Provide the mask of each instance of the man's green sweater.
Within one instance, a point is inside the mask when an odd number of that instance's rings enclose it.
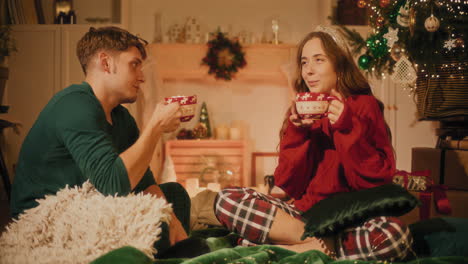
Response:
[[[67,185],[71,187],[83,184],[88,178],[98,191],[106,195],[125,195],[131,192],[130,184],[125,166],[119,155],[132,145],[138,138],[139,132],[134,119],[124,107],[120,105],[112,110],[112,125],[107,122],[103,108],[93,92],[89,84],[84,83],[70,86],[56,94],[45,107],[29,132],[23,143],[20,153],[12,189],[11,206],[12,217],[16,217],[25,210],[37,206],[36,199],[44,198],[45,195],[54,194]],[[139,192],[156,183],[149,168],[142,179],[133,191]]]

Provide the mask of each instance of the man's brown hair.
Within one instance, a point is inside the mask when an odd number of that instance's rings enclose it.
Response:
[[[87,73],[87,67],[90,60],[97,52],[102,50],[123,52],[133,46],[138,49],[143,59],[147,58],[145,47],[148,42],[140,37],[136,36],[121,28],[111,26],[109,27],[104,27],[98,28],[90,27],[89,31],[78,41],[76,52],[85,76]]]

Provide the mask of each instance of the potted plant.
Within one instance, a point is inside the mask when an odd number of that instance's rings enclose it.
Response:
[[[16,43],[12,36],[11,31],[11,27],[8,25],[0,25],[0,106],[2,103],[3,97],[7,80],[8,80],[9,71],[7,65],[7,60],[11,53],[17,51],[16,47]]]

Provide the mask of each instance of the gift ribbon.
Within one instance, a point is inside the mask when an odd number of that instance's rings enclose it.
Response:
[[[449,189],[444,185],[435,185],[431,187],[434,195],[434,200],[436,207],[436,209],[439,213],[447,215],[451,214],[452,211],[450,203],[446,194],[446,190]]]
[[[402,176],[403,178],[404,184],[404,188],[408,188],[409,180],[409,176],[419,176],[426,177],[427,181],[430,185],[433,185],[434,183],[431,177],[430,178],[431,172],[430,170],[426,170],[411,172],[412,173],[402,170],[397,170],[395,174],[395,175]]]
[[[450,203],[446,194],[446,190],[449,189],[444,185],[433,185],[429,191],[419,192],[419,198],[422,203],[419,211],[420,215],[420,220],[422,220],[430,218],[431,208],[431,203],[432,193],[434,196],[434,202],[436,207],[436,211],[441,214],[450,215],[452,211]]]
[[[431,200],[432,196],[432,192],[429,191],[419,192],[419,198],[422,204],[419,209],[419,212],[420,220],[428,219],[430,216]]]

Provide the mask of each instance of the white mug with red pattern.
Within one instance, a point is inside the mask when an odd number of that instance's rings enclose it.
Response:
[[[167,104],[171,103],[178,102],[180,106],[180,110],[182,114],[180,118],[181,122],[187,122],[191,120],[194,117],[195,113],[195,109],[197,102],[197,98],[196,94],[191,96],[176,96],[166,97],[165,99],[165,103]]]
[[[312,119],[316,120],[328,116],[328,108],[330,101],[335,100],[339,100],[336,96],[331,96],[327,93],[303,92],[297,94],[295,100],[296,110],[298,114],[301,119]]]

